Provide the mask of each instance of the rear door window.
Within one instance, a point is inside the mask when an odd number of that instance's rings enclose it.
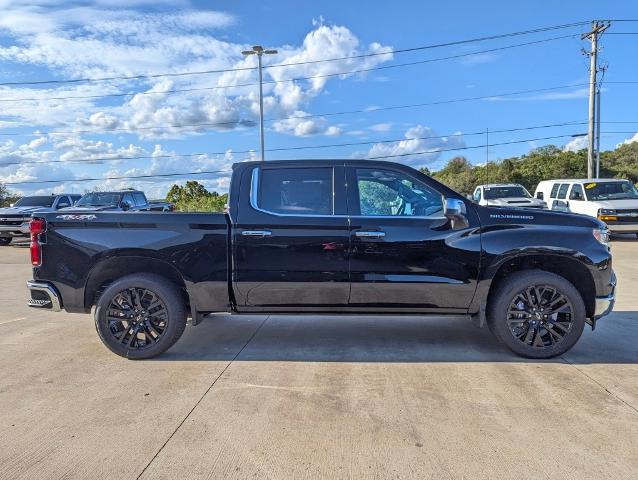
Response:
[[[297,168],[272,168],[260,169],[260,178],[258,191],[257,206],[262,209],[273,213],[304,216],[309,215],[332,215],[334,211],[333,200],[333,169],[329,167],[306,168],[301,167]]]
[[[559,190],[558,189],[558,194],[556,198],[561,199],[565,199],[566,197],[569,186],[569,184],[561,184]]]

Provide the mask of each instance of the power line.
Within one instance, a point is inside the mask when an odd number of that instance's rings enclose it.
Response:
[[[555,37],[478,51],[448,56],[396,64],[365,68],[333,73],[277,80],[272,80],[264,81],[263,84],[275,84],[332,77],[399,68],[459,58],[463,58],[476,55],[549,42],[562,39],[575,37],[577,35],[566,35]],[[198,87],[182,89],[174,89],[157,91],[135,92],[122,92],[109,94],[91,95],[72,95],[52,97],[34,97],[22,98],[0,99],[0,102],[40,101],[86,99],[112,98],[139,95],[171,94],[178,93],[215,90],[233,88],[239,88],[260,85],[256,82],[213,86],[209,87]]]
[[[137,160],[148,160],[172,158],[192,157],[212,155],[224,155],[229,150],[236,154],[250,153],[255,150],[240,150],[227,149],[226,151],[210,152],[201,152],[182,154],[148,155],[142,156],[122,157],[81,158],[65,160],[50,160],[20,161],[0,163],[0,168],[16,165],[27,165],[61,163],[100,163],[116,161]],[[419,137],[375,140],[371,141],[351,142],[276,148],[266,149],[269,152],[289,151],[340,147],[369,145],[383,143],[395,143],[403,141],[412,141],[438,139],[450,137],[477,136],[484,135],[486,131],[478,131],[474,132],[444,134],[432,136]],[[582,122],[574,121],[572,122],[566,122],[496,130],[491,130],[492,134],[503,133],[508,133],[566,126],[582,125],[588,122]]]
[[[92,178],[70,179],[45,180],[35,181],[7,182],[3,185],[41,184],[96,181],[117,180],[127,179],[132,180],[143,178],[163,178],[179,176],[199,175],[221,173],[231,173],[231,170],[224,170],[200,171],[180,173],[139,175],[131,176],[119,176]],[[492,143],[488,145],[481,145],[469,146],[445,149],[432,149],[419,152],[415,152],[402,154],[393,154],[363,158],[369,160],[385,158],[394,158],[418,155],[422,155],[454,151],[459,151],[489,147],[524,143],[528,142],[571,137],[583,135],[580,133],[575,134],[552,136],[543,137],[496,143]]]
[[[585,21],[520,31],[442,43],[386,51],[323,59],[268,65],[264,68],[272,68],[293,66],[362,58],[410,52],[465,44],[531,34],[580,26],[589,23]],[[225,69],[216,69],[186,72],[173,72],[154,74],[133,75],[70,79],[55,79],[34,81],[12,82],[1,82],[0,86],[35,85],[96,82],[122,80],[138,80],[165,77],[171,77],[213,74],[242,71],[255,70],[257,67],[240,67]]]

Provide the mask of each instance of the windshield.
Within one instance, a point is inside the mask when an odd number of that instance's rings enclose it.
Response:
[[[585,184],[585,189],[589,200],[597,201],[606,200],[629,199],[638,199],[638,190],[634,185],[627,181],[620,181],[616,182],[594,182]]]
[[[487,199],[494,199],[510,197],[518,197],[531,198],[531,196],[525,188],[521,186],[504,186],[500,187],[484,187],[484,197]]]
[[[75,205],[79,207],[94,206],[104,206],[117,205],[120,203],[121,195],[117,193],[96,192],[84,195]]]
[[[15,203],[14,207],[33,207],[37,206],[42,207],[52,207],[54,201],[56,197],[54,196],[34,196],[30,197],[24,197],[20,199]]]

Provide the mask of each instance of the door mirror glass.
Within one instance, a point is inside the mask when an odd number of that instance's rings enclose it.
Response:
[[[454,198],[446,198],[444,206],[444,214],[451,222],[453,229],[467,228],[469,225],[467,218],[467,211],[465,203],[462,200]]]

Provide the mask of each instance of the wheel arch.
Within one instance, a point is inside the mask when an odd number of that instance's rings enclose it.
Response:
[[[88,275],[84,295],[84,306],[88,311],[96,304],[102,292],[113,282],[128,275],[142,272],[155,274],[168,280],[175,285],[182,295],[188,311],[195,310],[184,280],[180,272],[167,261],[152,257],[128,256],[118,256],[103,259],[96,263],[91,269]]]
[[[474,309],[477,313],[480,326],[485,323],[485,312],[499,283],[506,280],[508,273],[525,270],[541,270],[556,274],[564,278],[572,284],[580,294],[585,305],[587,318],[594,317],[596,289],[593,276],[583,261],[571,255],[566,255],[546,253],[522,253],[509,256],[490,266],[486,269],[481,282],[482,284]]]

